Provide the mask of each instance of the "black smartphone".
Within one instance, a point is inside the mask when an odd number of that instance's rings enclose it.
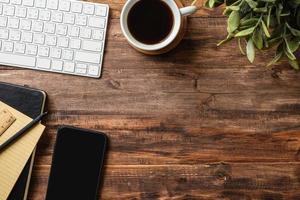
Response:
[[[64,126],[58,130],[56,142],[54,150],[47,192],[46,196],[46,200],[65,200],[69,199],[76,200],[93,200],[97,199],[100,180],[107,140],[107,137],[103,133],[71,127]]]

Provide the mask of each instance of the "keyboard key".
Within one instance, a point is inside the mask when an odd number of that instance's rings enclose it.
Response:
[[[62,58],[66,60],[73,60],[73,51],[69,50],[63,50],[63,55],[62,53],[63,57]]]
[[[27,8],[25,7],[17,7],[16,10],[16,16],[21,18],[25,18],[27,14]]]
[[[75,49],[80,49],[81,45],[81,40],[79,39],[71,39],[70,42],[70,48]]]
[[[84,64],[80,63],[76,65],[76,67],[75,72],[81,74],[86,74],[87,70],[87,64]]]
[[[18,30],[11,30],[10,35],[10,40],[16,41],[20,41],[21,37],[21,32]]]
[[[88,26],[94,27],[98,27],[103,28],[105,27],[105,20],[104,18],[94,17],[90,17],[89,20]]]
[[[35,45],[27,44],[26,47],[26,54],[31,55],[36,55],[37,53],[37,45]]]
[[[46,6],[46,0],[39,0],[35,1],[36,5],[35,3],[36,7],[41,8],[45,8]]]
[[[84,52],[77,51],[75,54],[75,60],[78,61],[91,63],[95,63],[99,64],[100,62],[100,56],[99,54]]]
[[[69,45],[69,39],[65,37],[58,37],[57,42],[59,47],[62,47],[67,48]]]
[[[96,29],[97,30],[93,30],[92,37],[93,39],[98,40],[103,40],[104,36],[104,32],[102,30]]]
[[[43,69],[50,69],[51,65],[51,61],[50,59],[42,58],[37,58],[37,67]]]
[[[83,12],[84,14],[93,15],[94,13],[94,5],[92,4],[85,4],[83,7]]]
[[[83,15],[79,15],[77,16],[75,21],[76,25],[85,26],[87,25],[87,16]]]
[[[7,64],[20,66],[31,67],[35,67],[36,62],[36,58],[32,57],[25,56],[13,54],[10,54],[0,53],[1,62],[3,63],[7,63]]]
[[[37,33],[34,33],[33,40],[34,43],[37,44],[42,44],[40,45],[44,44],[45,40],[45,35]]]
[[[53,58],[57,58],[57,59],[61,58],[62,50],[57,48],[51,48],[51,57]]]
[[[50,11],[46,10],[40,10],[39,17],[39,19],[45,21],[49,21],[50,19],[51,14]]]
[[[62,71],[63,67],[63,62],[59,60],[53,60],[51,66],[52,69],[56,71]]]
[[[56,46],[57,42],[57,37],[54,35],[47,35],[46,38],[46,43],[45,41],[46,45],[52,46]]]
[[[71,5],[71,11],[77,13],[81,13],[82,11],[82,3],[78,2],[72,2]]]
[[[105,17],[107,13],[107,8],[104,6],[96,5],[95,8],[95,15],[96,15],[100,16]]]
[[[60,35],[66,35],[67,33],[67,25],[59,24],[56,26],[56,33]]]
[[[30,30],[31,28],[31,21],[29,20],[21,19],[20,24],[20,28],[23,30]]]
[[[70,10],[70,2],[68,1],[60,0],[59,5],[59,10],[64,11],[65,11],[69,12]]]
[[[4,52],[12,52],[13,50],[13,42],[4,41],[2,44],[2,48]]]
[[[79,31],[80,31],[79,27],[71,26],[69,26],[68,31],[68,35],[74,37],[78,37],[79,35]]]
[[[40,46],[38,50],[38,54],[39,56],[48,57],[49,55],[49,49],[50,51],[49,47],[41,46]]]
[[[75,20],[75,15],[73,14],[68,14],[68,13],[64,15],[64,17],[63,22],[67,24],[74,24]]]
[[[6,27],[7,25],[7,17],[0,16],[0,27]]]
[[[0,39],[8,39],[9,37],[9,30],[5,29],[0,29]]]
[[[52,34],[55,33],[55,24],[53,23],[46,23],[44,29],[45,32],[48,33]]]
[[[15,7],[13,6],[8,5],[4,5],[3,8],[3,14],[7,16],[13,16],[15,11]]]
[[[51,21],[61,23],[63,19],[63,13],[61,12],[52,12],[52,14]]]
[[[84,27],[80,28],[80,37],[88,39],[91,38],[92,30],[88,28],[82,28]]]
[[[34,5],[34,1],[32,0],[23,0],[23,4],[24,6],[28,6],[32,7]]]
[[[57,10],[58,8],[58,0],[47,0],[47,8],[50,9]]]
[[[30,32],[23,32],[21,38],[22,41],[24,42],[31,43],[33,39],[33,34]]]
[[[102,50],[102,42],[87,41],[83,41],[82,48],[82,49],[90,51],[96,51],[101,52]]]
[[[17,18],[9,18],[8,21],[8,28],[18,29],[19,27],[19,19]]]
[[[43,22],[37,21],[33,21],[32,26],[32,30],[38,32],[42,32],[43,30],[43,24],[44,26]]]
[[[14,50],[16,54],[17,53],[24,54],[25,52],[25,44],[20,43],[16,43],[15,46]]]
[[[90,65],[88,68],[88,74],[92,76],[98,76],[100,71],[100,66],[96,65]]]
[[[74,72],[75,68],[75,64],[72,62],[64,62],[64,71],[66,72],[70,72],[70,73]]]
[[[11,3],[17,5],[19,5],[23,2],[20,0],[11,0]]]
[[[33,8],[29,8],[28,11],[28,18],[33,19],[38,19],[39,11],[38,9]]]

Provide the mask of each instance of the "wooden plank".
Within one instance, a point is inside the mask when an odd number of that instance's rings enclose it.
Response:
[[[173,121],[169,124],[158,120],[141,118],[137,119],[125,117],[109,116],[97,117],[89,115],[87,116],[66,116],[67,120],[59,118],[59,124],[70,124],[81,127],[104,131],[109,136],[110,140],[107,163],[110,165],[143,165],[147,164],[151,165],[164,164],[199,164],[209,162],[217,162],[221,161],[232,162],[279,162],[300,161],[299,147],[300,143],[299,136],[299,132],[260,133],[256,132],[250,133],[230,132],[230,125],[226,126],[224,121],[224,130],[201,127],[194,127],[180,126],[180,124],[189,124],[189,121]],[[48,125],[48,130],[43,137],[38,147],[36,165],[50,165],[52,157],[53,147],[55,139],[57,124],[53,125]],[[75,119],[80,117],[80,121]],[[94,123],[87,123],[91,121]]]
[[[110,8],[110,17],[114,19],[115,18],[119,18],[122,8],[126,1],[126,0],[90,0],[88,1],[95,2],[104,3],[109,4]],[[224,9],[220,8],[214,10],[205,8],[204,6],[205,0],[198,0],[197,4],[195,5],[200,9],[193,15],[189,17],[204,17],[217,16],[221,16]],[[189,6],[194,1],[190,0],[184,0],[182,1],[185,6]]]
[[[126,166],[112,165],[105,166],[105,177],[103,187],[100,193],[103,200],[112,200],[116,199],[120,200],[137,199],[149,200],[166,199],[174,199],[178,200],[189,199],[206,199],[210,200],[223,199],[287,199],[300,199],[300,194],[299,190],[300,184],[299,180],[300,172],[299,164],[295,163],[242,163],[238,164],[230,163],[208,163],[201,165],[176,165],[172,166],[158,165],[152,166],[144,165],[140,166],[130,165]],[[29,199],[32,200],[44,199],[49,171],[49,166],[41,165],[34,169],[33,180],[34,184],[32,185],[33,191]]]

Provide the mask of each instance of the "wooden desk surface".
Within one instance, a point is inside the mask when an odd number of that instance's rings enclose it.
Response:
[[[286,64],[282,64],[282,71],[272,71],[265,68],[266,60],[271,59],[272,54],[264,54],[258,57],[254,65],[249,64],[245,57],[241,56],[235,42],[217,48],[216,43],[226,36],[226,19],[221,16],[221,11],[209,11],[203,8],[189,20],[189,27],[186,35],[179,47],[166,55],[154,57],[145,56],[137,52],[128,45],[121,33],[119,22],[120,10],[126,0],[102,1],[98,2],[110,3],[111,15],[104,65],[103,75],[101,79],[93,79],[6,67],[0,67],[0,81],[27,85],[45,90],[48,94],[48,108],[51,113],[46,122],[47,130],[39,143],[29,196],[29,200],[44,200],[57,126],[64,124],[104,131],[111,138],[105,169],[105,180],[101,191],[102,199],[108,200],[147,199],[212,199],[300,199],[300,74],[290,70]],[[198,5],[202,5],[203,1],[199,0]]]

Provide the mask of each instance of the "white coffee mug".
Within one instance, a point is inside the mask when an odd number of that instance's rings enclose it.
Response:
[[[178,8],[178,7],[174,0],[161,0],[164,2],[168,5],[173,14],[174,18],[174,22],[173,27],[170,33],[167,38],[160,42],[155,44],[145,44],[140,42],[133,37],[129,30],[128,25],[128,15],[131,9],[136,3],[140,1],[141,0],[128,0],[124,6],[122,10],[120,21],[121,24],[121,28],[124,35],[130,44],[134,47],[144,51],[156,51],[162,49],[166,47],[173,42],[179,33],[181,26],[182,20],[182,16],[187,16],[192,14],[196,12],[198,7],[194,6],[190,6],[182,8]]]

